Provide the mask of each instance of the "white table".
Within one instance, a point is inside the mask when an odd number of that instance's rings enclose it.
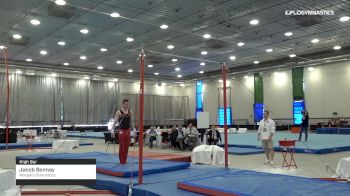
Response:
[[[66,151],[67,150],[72,150],[72,149],[77,147],[79,146],[79,142],[76,140],[57,140],[59,141],[54,141],[52,145],[52,149],[57,149]]]
[[[1,169],[0,167],[0,195],[3,196],[20,196],[21,194],[19,190],[19,187],[16,186],[15,173],[15,171],[14,170],[6,169]]]
[[[23,130],[23,135],[32,136],[37,136],[37,130],[33,129],[34,130],[28,129],[27,130]]]
[[[223,165],[224,163],[224,149],[221,148],[221,147],[214,145],[200,145],[193,149],[192,153],[191,154],[191,159],[193,164],[197,164],[198,163],[202,164],[217,165]]]
[[[345,157],[347,158],[342,158],[339,160],[336,172],[337,174],[338,175],[343,178],[350,178],[350,157]]]
[[[67,132],[67,130],[57,130],[60,136],[60,138],[66,138]]]
[[[36,138],[32,139],[31,143],[40,143],[41,142],[41,138],[39,137],[34,137]],[[17,143],[27,143],[26,138],[24,137],[20,138],[19,137]]]

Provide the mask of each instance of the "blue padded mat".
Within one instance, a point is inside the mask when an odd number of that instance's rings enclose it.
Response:
[[[350,134],[350,128],[340,128],[332,127],[329,127],[325,128],[316,128],[316,133],[319,134]]]
[[[119,160],[118,155],[106,153],[96,152],[88,152],[86,153],[61,153],[53,154],[37,155],[21,156],[17,156],[17,159],[35,159],[39,158],[48,159],[67,159],[71,158],[80,159],[96,159],[96,167],[98,172],[101,172],[109,175],[123,177],[130,177],[132,172],[133,177],[138,175],[138,158],[135,158],[132,166],[132,158],[128,158],[127,164],[119,164]],[[145,175],[183,169],[190,167],[190,163],[184,162],[177,162],[161,160],[145,159],[143,161],[143,174]]]
[[[192,165],[190,168],[162,173],[153,174],[144,176],[142,185],[137,185],[137,177],[133,178],[134,187],[133,188],[133,196],[175,196],[179,195],[184,196],[194,196],[201,195],[194,193],[190,192],[181,190],[176,187],[176,183],[180,180],[187,180],[194,179],[199,177],[203,177],[215,175],[221,172],[224,172],[225,168],[215,168],[206,166],[202,166]],[[90,186],[90,187],[101,190],[110,190],[117,194],[122,195],[127,195],[128,191],[128,186],[130,182],[130,178],[123,178],[115,177],[98,173],[97,176],[96,186]]]
[[[208,193],[214,191],[219,191],[228,195],[259,196],[281,195],[285,196],[294,195],[323,196],[337,195],[338,196],[348,196],[350,192],[350,186],[347,184],[332,182],[300,177],[273,174],[244,170],[236,170],[226,170],[224,174],[220,174],[209,177],[200,177],[194,180],[182,180],[180,184],[205,190]]]
[[[104,137],[104,133],[102,132],[79,132],[73,131],[75,132],[69,132],[67,133],[67,137],[70,137],[85,138],[102,139],[106,138]]]
[[[8,145],[8,149],[27,148],[26,147],[27,145],[23,143],[9,143]],[[32,146],[33,148],[38,147],[52,147],[52,143],[48,142],[49,143],[33,143]],[[93,145],[93,143],[91,142],[83,142],[78,145],[80,146],[84,146]],[[6,144],[0,144],[0,150],[5,150],[6,148]]]
[[[297,142],[295,152],[298,153],[323,154],[344,151],[350,151],[350,135],[321,134],[309,134],[308,141],[307,143],[301,142]],[[249,133],[241,134],[228,134],[228,143],[229,147],[252,148],[257,149],[261,149],[261,141],[257,141],[257,132],[253,133]],[[277,147],[279,146],[278,141],[280,140],[289,139],[294,140],[298,140],[299,134],[295,134],[287,132],[276,132],[273,139],[275,148],[273,148],[277,151],[281,151],[281,148]],[[302,138],[304,140],[304,134]],[[220,146],[224,146],[221,143]]]
[[[228,152],[229,154],[240,155],[245,155],[258,154],[263,153],[265,152],[261,149],[245,148],[234,147],[230,147],[228,148]]]

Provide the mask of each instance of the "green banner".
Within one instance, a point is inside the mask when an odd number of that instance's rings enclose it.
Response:
[[[258,74],[260,73],[256,73],[255,75],[254,73],[254,103],[263,103],[263,96],[264,98],[263,89],[263,77]]]
[[[303,81],[303,77],[304,69],[303,67],[292,68],[292,74],[293,92],[293,99],[296,100],[304,99]]]

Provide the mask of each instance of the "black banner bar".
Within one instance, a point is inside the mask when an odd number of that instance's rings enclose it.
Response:
[[[17,165],[96,165],[96,159],[42,159],[38,158],[40,159],[17,159],[16,162]]]
[[[94,185],[96,184],[96,180],[78,180],[80,179],[72,180],[49,180],[45,179],[41,180],[25,179],[27,180],[19,179],[21,180],[16,180],[16,185]]]

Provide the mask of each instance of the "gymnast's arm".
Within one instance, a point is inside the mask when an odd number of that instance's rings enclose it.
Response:
[[[114,131],[115,129],[116,124],[117,122],[120,123],[118,121],[121,114],[119,110],[118,110],[115,115],[114,121],[112,127],[111,131]]]

